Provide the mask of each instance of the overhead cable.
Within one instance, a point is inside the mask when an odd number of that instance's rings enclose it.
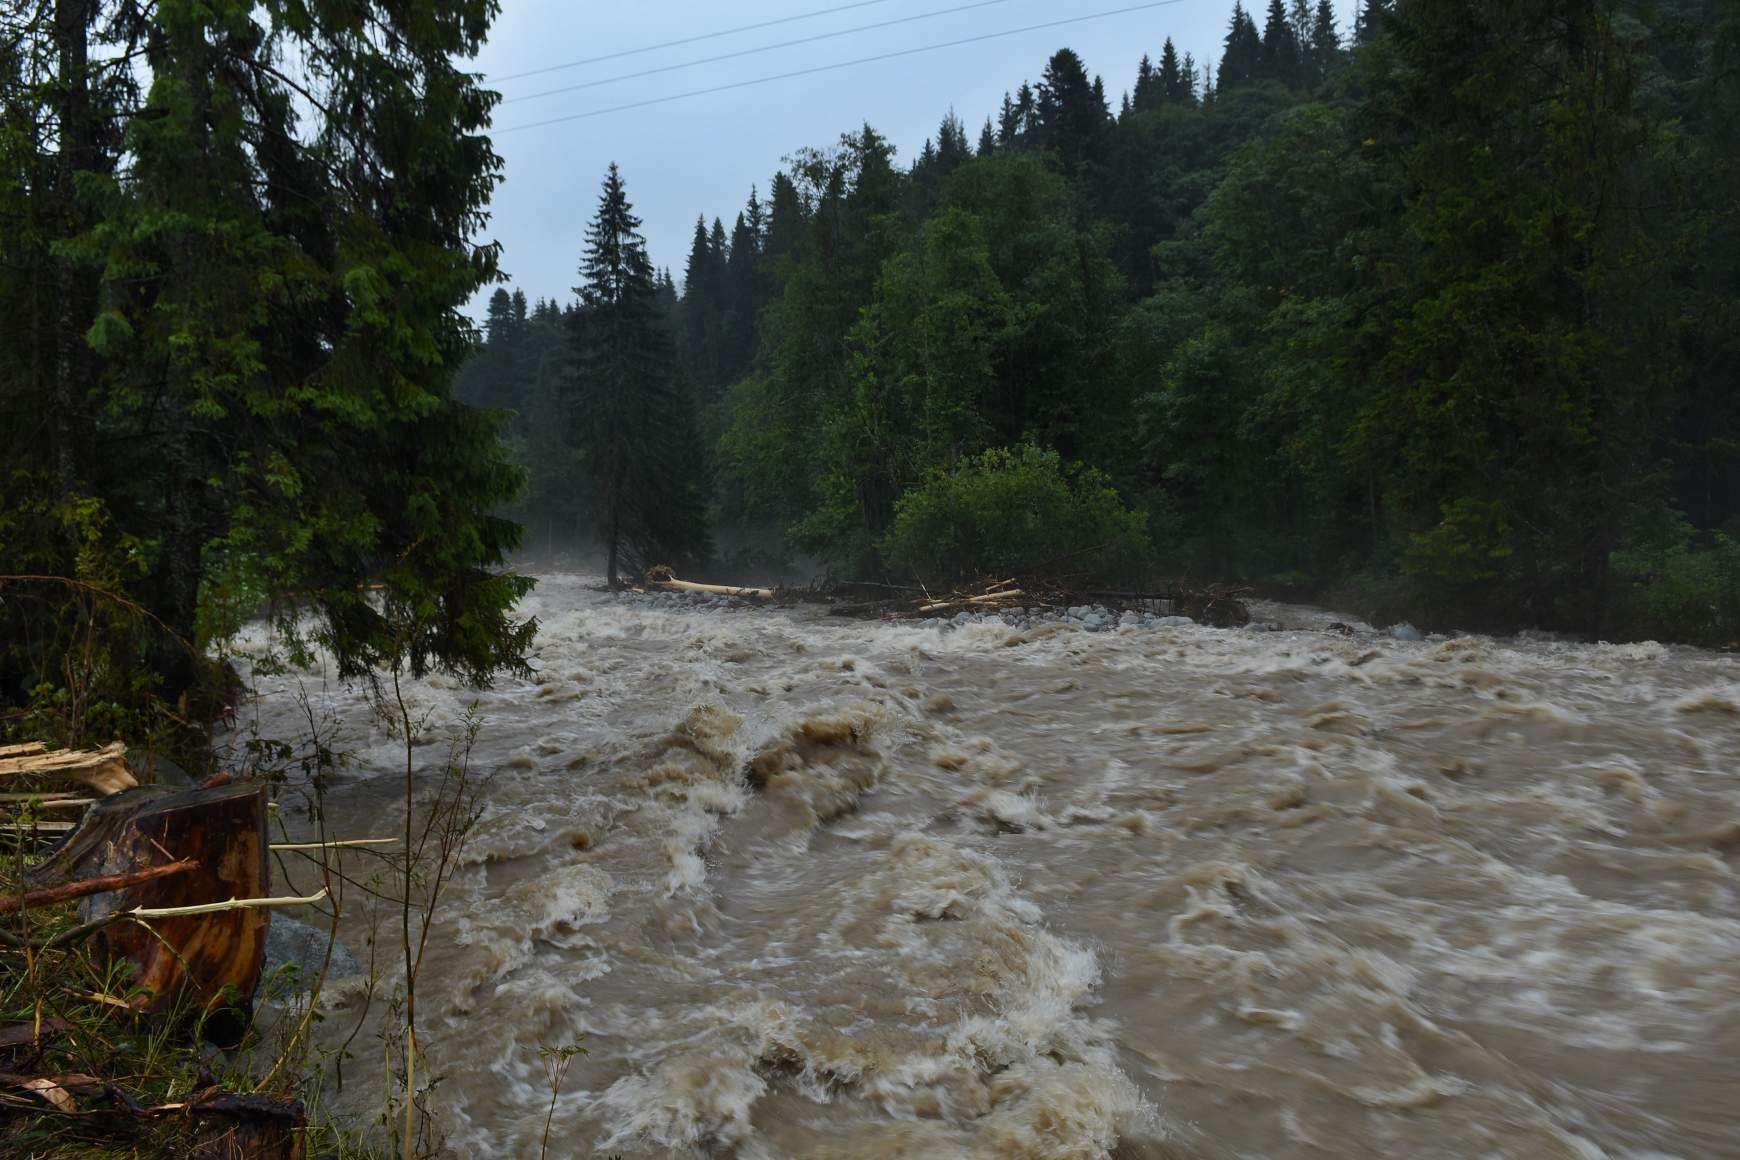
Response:
[[[1006,3],[1011,0],[977,0],[975,2],[935,11],[839,30],[631,73],[623,74],[534,93],[505,97],[502,104],[548,97],[765,53],[915,22],[933,19]]]
[[[1153,0],[1153,2],[939,43],[885,53],[867,57],[715,86],[492,130],[498,135],[597,117],[791,79],[957,47],[1176,5],[1184,0]]]
[[[855,2],[823,10],[775,19],[642,47],[505,75],[487,77],[490,83],[504,82],[644,54],[787,24],[810,20],[886,3],[890,0],[859,0]]]

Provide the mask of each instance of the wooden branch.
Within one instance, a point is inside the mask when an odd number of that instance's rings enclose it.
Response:
[[[398,844],[402,839],[394,838],[359,839],[304,843],[272,843],[269,848],[274,851],[303,851],[336,848],[347,848],[377,846]]]
[[[116,741],[98,751],[58,750],[0,756],[0,777],[17,776],[31,776],[60,781],[71,781],[86,786],[100,796],[106,796],[139,784],[126,764],[124,743]]]
[[[157,919],[222,913],[250,909],[266,909],[299,905],[309,905],[325,900],[328,895],[327,889],[323,887],[313,895],[305,897],[284,897],[233,899],[227,901],[178,907],[136,908],[121,913],[128,917],[140,919]]]
[[[931,604],[921,606],[917,611],[922,614],[969,606],[995,604],[1023,596],[1023,589],[1016,588],[969,597],[941,601]]]
[[[44,807],[68,808],[93,804],[96,799],[63,792],[46,792],[42,793],[0,793],[0,804],[15,804],[36,803]]]
[[[12,758],[41,753],[46,751],[47,747],[45,743],[38,741],[0,746],[0,759]]]
[[[190,859],[129,872],[112,874],[89,878],[15,895],[0,896],[0,914],[64,902],[102,892],[127,888],[170,875],[183,873],[196,868],[198,863]]]

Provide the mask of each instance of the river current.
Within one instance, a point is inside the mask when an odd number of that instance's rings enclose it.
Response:
[[[433,738],[456,727],[474,700],[483,719],[473,765],[491,778],[485,816],[439,914],[421,984],[421,1031],[433,1055],[448,1149],[454,1156],[537,1157],[551,1095],[539,1047],[580,1043],[555,1105],[549,1156],[848,1158],[1696,1158],[1740,1156],[1740,661],[1690,649],[1471,637],[1400,642],[1304,608],[1262,608],[1281,631],[916,625],[830,618],[818,610],[703,609],[668,597],[612,598],[583,576],[546,575],[525,608],[540,619],[535,681],[506,680],[481,693],[438,677],[409,691]],[[340,837],[397,833],[400,750],[355,692],[307,673],[258,678],[257,729],[293,736],[299,683],[350,755],[328,807]],[[346,1099],[368,1106],[367,1060],[350,1066]],[[355,983],[332,992],[331,1028],[359,1001]],[[426,769],[446,753],[434,743],[415,752]]]

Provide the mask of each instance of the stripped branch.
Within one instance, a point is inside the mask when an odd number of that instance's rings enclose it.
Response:
[[[0,914],[64,902],[98,893],[123,889],[160,878],[196,869],[199,863],[190,859],[132,871],[94,877],[14,895],[0,897]]]

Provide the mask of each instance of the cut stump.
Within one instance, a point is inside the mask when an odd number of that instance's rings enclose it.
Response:
[[[265,897],[269,880],[265,786],[238,783],[188,791],[152,786],[123,791],[95,804],[69,839],[24,875],[28,885],[39,890],[110,875],[127,875],[188,861],[193,867],[84,898],[80,918],[87,922],[137,908],[152,909]],[[149,923],[118,921],[100,931],[93,940],[111,960],[131,963],[136,1008],[163,1012],[191,999],[199,1010],[246,1005],[260,978],[270,917],[265,909],[248,908],[152,919]]]

